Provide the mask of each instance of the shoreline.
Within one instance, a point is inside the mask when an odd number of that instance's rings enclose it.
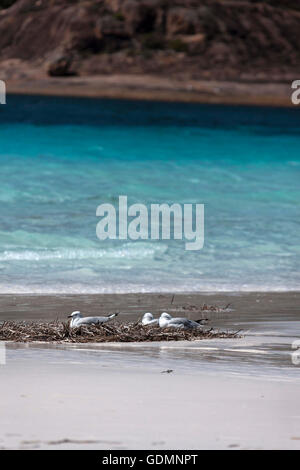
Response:
[[[196,296],[225,295],[243,295],[264,294],[287,295],[291,293],[300,294],[300,289],[295,289],[291,290],[229,290],[219,291],[215,290],[201,291],[184,291],[155,291],[143,292],[139,291],[119,292],[83,292],[53,291],[27,292],[1,292],[0,297],[5,296],[69,296],[83,296],[87,295],[92,296],[106,296],[111,295],[116,296],[135,295],[133,296],[144,295],[163,295],[171,296],[175,295],[188,296]]]
[[[27,77],[22,80],[6,80],[7,94],[22,95],[29,95],[82,98],[91,98],[152,101],[209,104],[240,106],[294,107],[291,101],[292,88],[290,83],[278,83],[236,82],[193,80],[181,80],[155,76],[143,75],[97,75],[99,76],[54,78],[44,77]]]
[[[58,318],[65,320],[70,311],[80,309],[86,316],[119,310],[121,314],[114,321],[138,320],[145,311],[151,311],[156,315],[165,309],[175,316],[185,316],[195,320],[200,317],[197,307],[215,305],[221,307],[231,303],[227,311],[206,311],[202,314],[209,319],[208,326],[225,330],[242,329],[241,338],[221,338],[174,342],[110,343],[60,344],[0,342],[2,349],[2,362],[0,366],[1,387],[0,398],[5,405],[2,414],[2,431],[0,435],[0,449],[107,449],[116,450],[139,449],[296,449],[300,449],[299,380],[299,364],[292,362],[292,343],[300,338],[299,304],[300,292],[288,293],[269,293],[175,294],[128,294],[76,295],[0,295],[0,320],[48,321]]]

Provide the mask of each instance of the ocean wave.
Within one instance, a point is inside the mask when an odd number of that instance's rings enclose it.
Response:
[[[156,283],[150,284],[133,282],[128,284],[112,283],[94,285],[90,282],[84,283],[72,282],[74,283],[65,283],[49,282],[41,284],[37,283],[27,284],[0,284],[0,293],[3,294],[93,294],[121,294],[156,293],[198,293],[210,295],[220,293],[234,293],[239,294],[255,292],[281,293],[288,292],[300,292],[300,284],[294,284],[281,286],[268,284],[264,285],[252,285],[244,286],[236,284],[226,285],[207,284],[202,286],[198,285],[184,284],[175,281],[168,283]]]
[[[155,256],[164,254],[168,248],[166,245],[158,244],[134,243],[136,244],[126,244],[121,247],[104,249],[99,249],[61,248],[50,250],[6,250],[0,254],[0,261],[30,261],[53,260],[57,259],[68,260],[93,259],[151,259]]]

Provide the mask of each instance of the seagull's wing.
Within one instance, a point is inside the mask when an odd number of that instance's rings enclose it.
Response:
[[[185,328],[184,324],[180,318],[173,318],[168,322],[166,326],[168,327],[179,328]]]
[[[106,317],[83,317],[78,321],[77,326],[87,324],[100,324],[105,322],[109,319]]]
[[[76,325],[77,326],[88,324],[100,324],[108,322],[110,320],[118,315],[118,313],[114,313],[116,314],[112,314],[106,317],[84,317],[77,320]]]
[[[186,318],[174,318],[169,322],[168,326],[173,326],[179,328],[196,328],[200,327],[199,323],[196,322],[188,319]]]
[[[189,328],[197,328],[201,327],[201,324],[195,321],[189,320],[187,318],[187,324]]]
[[[141,320],[143,321],[141,322],[143,326],[150,325],[158,324],[159,320],[158,322],[158,319],[154,319],[150,320],[144,319],[145,320]]]

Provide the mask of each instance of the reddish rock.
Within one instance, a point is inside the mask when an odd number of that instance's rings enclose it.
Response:
[[[72,68],[72,58],[67,56],[60,56],[51,61],[48,65],[47,70],[48,75],[53,76],[69,76],[76,75],[75,71]]]
[[[199,54],[204,52],[205,42],[206,44],[206,38],[205,34],[201,33],[197,33],[199,34],[190,35],[180,36],[180,40],[187,46],[187,49],[189,53],[194,55]]]
[[[113,36],[121,38],[128,38],[129,36],[128,32],[126,28],[125,22],[111,15],[106,15],[97,19],[95,29],[95,33],[98,38],[103,38],[106,36]]]
[[[195,78],[208,77],[221,79],[255,78],[259,76],[261,80],[275,77],[279,80],[298,75],[300,68],[300,5],[291,0],[180,0],[17,0],[10,8],[0,10],[0,66],[11,60],[22,63],[22,70],[41,68],[47,69],[51,75],[72,73],[75,62],[78,73],[150,73],[168,76],[186,74]],[[6,74],[3,65],[2,74]]]
[[[142,1],[130,0],[126,0],[123,4],[121,10],[124,17],[129,34],[133,35],[136,33],[147,33],[153,31],[157,25],[161,20],[162,12],[158,5],[163,2],[160,0],[146,0]]]
[[[166,25],[167,33],[170,36],[181,34],[191,34],[195,33],[198,20],[197,11],[195,10],[183,8],[171,8],[167,14],[167,21]]]
[[[124,2],[124,0],[104,0],[106,5],[108,9],[115,13],[116,13],[120,12],[122,5]]]

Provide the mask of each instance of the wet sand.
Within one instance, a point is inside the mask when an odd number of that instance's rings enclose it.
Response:
[[[32,74],[28,77],[23,76],[21,80],[6,79],[7,93],[20,94],[97,98],[124,99],[200,103],[211,104],[244,105],[279,106],[289,107],[294,106],[291,101],[291,83],[277,83],[243,82],[192,80],[188,79],[180,80],[175,78],[154,76],[142,74],[103,75],[91,76],[50,78],[46,76]]]
[[[75,309],[80,309],[85,315],[121,311],[117,321],[138,319],[144,311],[149,310],[156,314],[164,310],[182,315],[184,306],[205,304],[224,306],[230,303],[230,309],[224,312],[205,312],[204,316],[210,318],[209,326],[222,329],[243,329],[243,338],[158,343],[59,345],[7,343],[0,367],[1,386],[0,391],[1,415],[0,448],[37,449],[254,449],[300,449],[300,407],[299,403],[300,365],[293,364],[291,343],[300,338],[300,293],[208,294],[160,294],[23,296],[3,294],[0,299],[0,320],[43,320],[64,319],[66,314]],[[184,311],[189,318],[199,318],[199,313]]]
[[[167,310],[172,314],[185,312],[190,319],[198,319],[199,312],[183,311],[182,307],[191,305],[200,307],[204,304],[222,307],[229,305],[234,312],[234,317],[237,321],[243,317],[243,321],[255,321],[260,322],[270,319],[274,321],[287,320],[298,314],[300,319],[300,292],[274,293],[213,293],[151,294],[83,294],[78,295],[68,294],[46,295],[30,294],[26,295],[0,294],[0,320],[25,320],[29,321],[48,320],[65,320],[68,314],[75,310],[80,310],[83,315],[103,315],[115,312],[120,312],[119,316],[117,321],[128,320],[137,320],[144,312],[149,311],[155,315]],[[203,316],[212,320],[217,327],[227,327],[228,312],[205,312]]]

